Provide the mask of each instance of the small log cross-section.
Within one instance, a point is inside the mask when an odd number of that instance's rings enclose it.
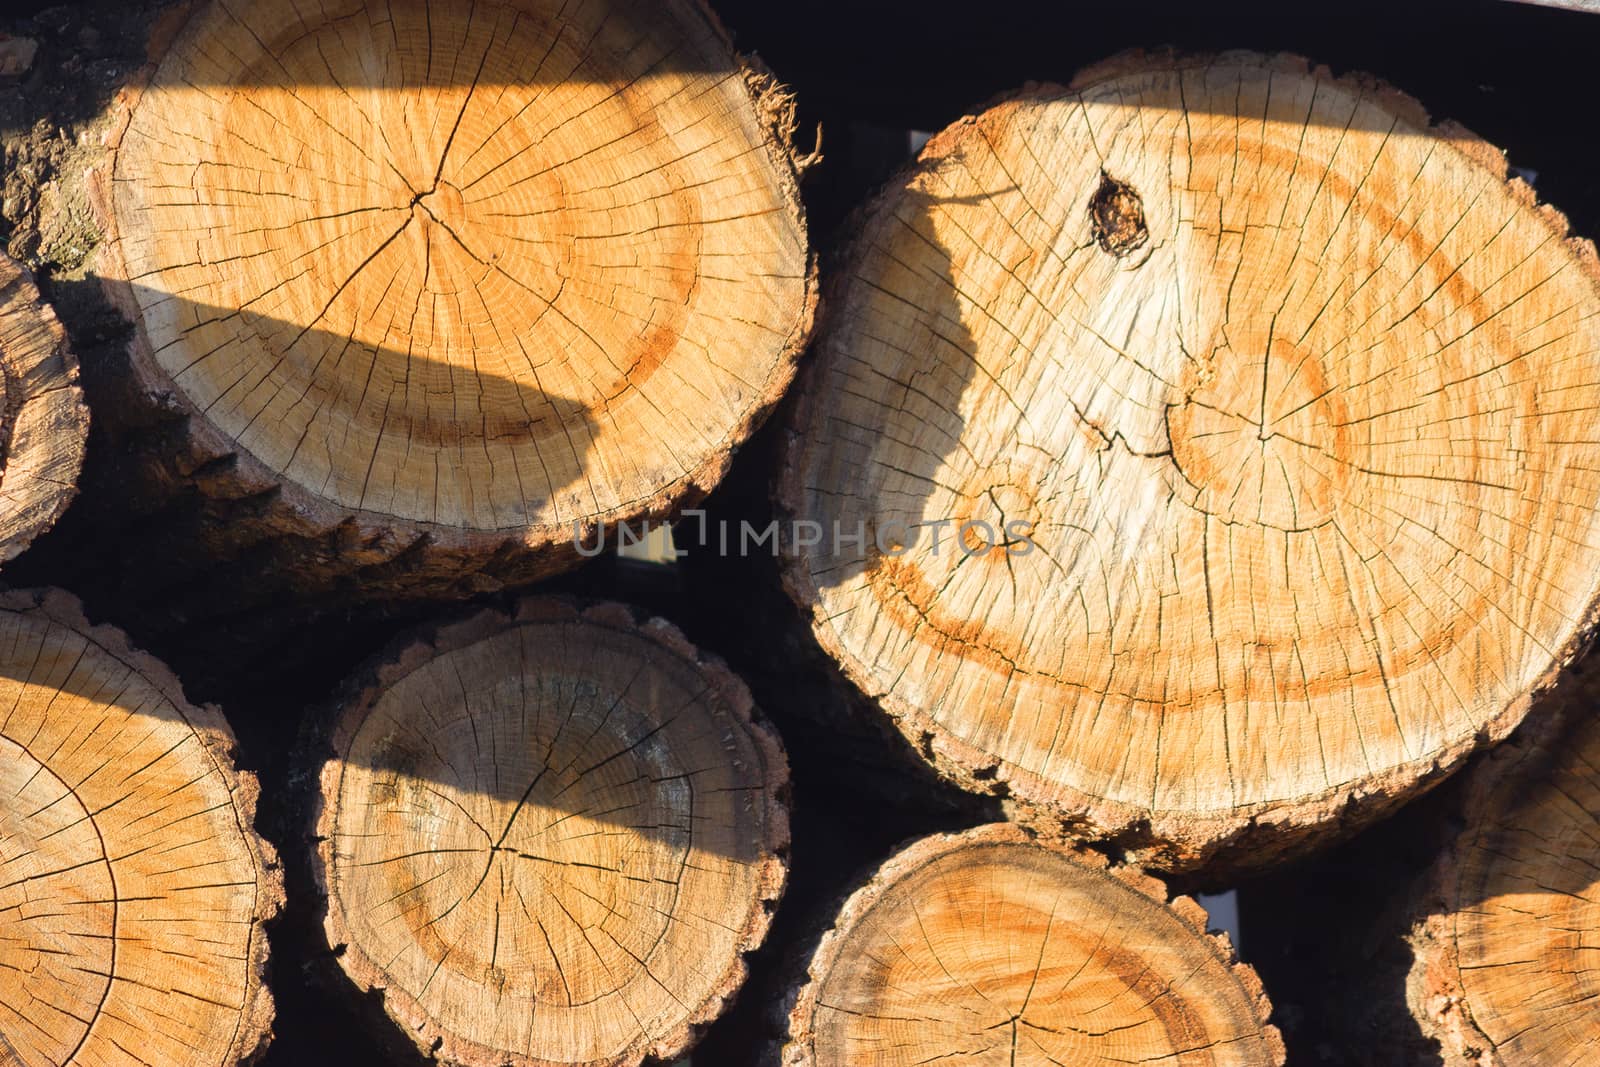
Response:
[[[28,1067],[75,1064],[127,1067],[154,1064],[231,1067],[256,1055],[270,1035],[273,1004],[261,978],[268,949],[262,927],[282,903],[281,881],[273,852],[253,832],[256,782],[231,764],[232,735],[216,710],[189,705],[166,668],[130,648],[117,630],[88,626],[72,599],[61,593],[11,592],[0,598],[0,844],[0,1051]]]
[[[696,1027],[714,1018],[744,979],[744,954],[760,944],[783,884],[788,841],[787,766],[776,736],[753,715],[748,691],[722,664],[701,658],[676,630],[658,619],[640,624],[619,604],[579,610],[563,601],[525,601],[514,619],[488,611],[411,644],[357,682],[337,725],[333,758],[322,769],[316,869],[327,896],[327,935],[355,983],[383,990],[385,1007],[426,1049],[470,1067],[638,1064],[647,1054],[670,1059],[692,1042]]]
[[[274,518],[284,534],[317,535],[350,523],[332,550],[369,565],[424,541],[432,551],[406,571],[416,583],[469,575],[499,553],[525,559],[534,574],[578,559],[572,543],[601,524],[660,514],[713,486],[740,443],[783,393],[809,332],[815,290],[791,147],[792,99],[741,59],[699,0],[502,0],[474,3],[343,0],[309,9],[287,0],[201,6],[166,50],[116,143],[104,221],[110,237],[101,266],[113,299],[135,322],[131,367],[140,390],[173,401],[188,417],[189,454],[168,458],[218,500],[275,491],[286,506]]]
[[[1512,728],[1592,624],[1600,581],[1600,294],[1594,250],[1507,173],[1500,153],[1458,128],[1432,125],[1412,100],[1361,78],[1335,78],[1298,60],[1233,53],[1213,59],[1127,56],[1086,72],[1071,88],[1032,87],[944,130],[868,211],[837,287],[795,415],[778,496],[789,515],[821,525],[821,543],[792,553],[787,580],[824,646],[943,772],[971,789],[1000,791],[1073,831],[1113,838],[1146,867],[1263,864],[1391,808]]]
[[[1593,1063],[1600,1044],[1600,949],[1595,932],[1600,929],[1600,726],[1587,706],[1582,719],[1556,745],[1515,742],[1472,771],[1464,802],[1465,829],[1435,863],[1418,904],[1428,913],[1413,932],[1414,963],[1407,988],[1409,1006],[1424,1032],[1440,1041],[1449,1067],[1580,1067]]]
[[[42,303],[28,271],[0,253],[0,561],[12,559],[53,524],[74,497],[84,451],[89,417],[77,381],[77,364],[53,311]]]
[[[1275,1028],[1265,1022],[1270,1007],[1252,970],[1234,961],[1226,937],[1205,934],[1206,913],[1186,897],[1168,901],[1160,882],[1125,867],[1108,868],[1103,857],[1037,842],[1016,826],[992,824],[962,833],[924,838],[896,855],[846,901],[811,958],[805,984],[790,993],[783,1067],[901,1067],[938,1062],[1096,1067],[1133,1063],[1169,1064],[1173,1067],[1274,1067],[1283,1063],[1283,1045]]]

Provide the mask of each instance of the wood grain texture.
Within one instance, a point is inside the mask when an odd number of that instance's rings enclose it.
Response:
[[[57,592],[10,592],[0,599],[0,901],[0,1049],[27,1066],[79,1064],[131,1067],[154,1064],[228,1067],[254,1057],[270,1037],[273,1003],[262,978],[268,949],[262,925],[282,904],[281,878],[274,853],[254,832],[256,782],[232,764],[233,737],[216,709],[188,705],[175,678],[154,659],[132,650],[118,630],[88,626],[72,598]]]
[[[945,129],[864,215],[796,410],[777,497],[787,514],[844,535],[790,556],[787,581],[823,644],[943,772],[972,789],[999,791],[1075,833],[1114,837],[1147,865],[1183,870],[1214,861],[1258,865],[1379,814],[1513,727],[1592,623],[1600,579],[1600,467],[1593,419],[1600,402],[1600,307],[1594,251],[1507,173],[1499,153],[1456,126],[1432,126],[1416,103],[1364,78],[1335,78],[1296,59],[1235,53],[1213,58],[1127,55],[1084,73],[1071,87],[1031,87]]]
[[[1460,809],[1466,826],[1436,860],[1418,895],[1426,914],[1411,933],[1414,961],[1407,985],[1408,1005],[1424,1032],[1440,1042],[1448,1067],[1578,1067],[1591,1062],[1600,1036],[1600,1012],[1593,1006],[1600,989],[1600,951],[1593,932],[1600,926],[1600,726],[1593,717],[1596,686],[1590,682],[1570,729],[1538,739],[1521,739],[1498,750],[1471,773]]]
[[[974,1064],[1089,1067],[1133,1063],[1169,1064],[1173,1067],[1266,1067],[1283,1064],[1282,1040],[1266,1020],[1270,1007],[1252,971],[1235,961],[1225,935],[1207,936],[1205,912],[1186,897],[1168,901],[1161,883],[1125,867],[1108,868],[1103,857],[1041,842],[1014,825],[992,824],[960,833],[923,838],[896,854],[846,900],[808,962],[807,976],[785,1005],[789,1037],[782,1054],[783,1067],[905,1067],[944,1060]]]
[[[333,757],[322,769],[316,874],[328,898],[327,928],[345,969],[360,986],[383,989],[385,1006],[423,1046],[454,1063],[529,1067],[639,1064],[647,1054],[670,1059],[691,1043],[698,1026],[716,1017],[745,977],[744,954],[759,945],[785,880],[788,835],[786,762],[775,734],[753,715],[748,691],[724,666],[697,653],[674,628],[658,619],[640,623],[620,604],[579,609],[563,600],[529,600],[511,617],[486,611],[405,646],[357,684],[338,721]]]
[[[312,11],[274,0],[200,5],[129,104],[101,200],[109,242],[100,262],[114,300],[136,324],[131,369],[143,389],[186,413],[194,451],[180,465],[208,473],[202,490],[226,498],[271,491],[282,499],[282,531],[309,537],[345,524],[352,565],[371,566],[421,544],[449,574],[412,566],[412,584],[456,578],[495,553],[537,557],[531,574],[575,563],[574,536],[592,537],[597,525],[663,512],[715,485],[732,451],[783,393],[810,328],[815,285],[788,138],[794,105],[768,76],[742,61],[698,0],[564,4],[541,0],[447,4],[416,0],[337,0]]]
[[[0,561],[12,559],[54,523],[74,497],[83,459],[89,419],[77,381],[77,364],[54,312],[41,299],[30,274],[7,256],[0,254]]]

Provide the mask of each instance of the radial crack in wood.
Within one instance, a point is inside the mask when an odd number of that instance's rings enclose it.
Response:
[[[721,663],[704,658],[661,619],[639,623],[619,604],[579,610],[559,600],[522,603],[514,619],[488,611],[406,647],[358,682],[340,717],[331,760],[322,768],[316,871],[326,893],[329,942],[346,947],[339,961],[358,985],[383,989],[386,1009],[422,1044],[450,1061],[473,1066],[636,1065],[648,1054],[669,1060],[691,1043],[697,1027],[715,1017],[745,977],[744,954],[760,944],[785,878],[787,765],[776,737],[753,713],[747,689]]]
[[[992,824],[961,833],[924,838],[894,856],[846,900],[810,959],[805,984],[790,992],[783,1067],[908,1067],[945,1060],[1010,1067],[1109,1067],[1114,1064],[1157,1063],[1181,1067],[1282,1067],[1284,1050],[1276,1029],[1265,1023],[1270,1007],[1252,970],[1235,962],[1226,937],[1206,935],[1204,910],[1186,897],[1168,901],[1161,883],[1124,867],[1108,868],[1102,856],[1039,842],[1014,825]]]
[[[256,781],[232,765],[233,736],[216,710],[187,704],[175,678],[154,659],[130,649],[119,631],[87,625],[75,601],[62,593],[0,593],[0,771],[0,1050],[27,1067],[73,1063],[126,1067],[155,1064],[231,1067],[256,1055],[270,1037],[273,1004],[262,979],[268,949],[262,925],[282,904],[281,877],[273,851],[253,831]]]
[[[546,571],[577,560],[572,541],[601,525],[664,512],[716,484],[736,448],[782,394],[810,328],[815,288],[790,144],[793,102],[769,77],[741,61],[699,0],[565,4],[550,0],[339,2],[307,15],[288,0],[205,4],[190,18],[132,105],[101,200],[110,241],[100,261],[114,300],[135,322],[132,371],[146,394],[170,398],[186,415],[204,490],[225,497],[280,491],[285,532],[317,534],[354,520],[363,564],[380,541],[390,557],[423,539],[459,572],[510,545]],[[391,577],[400,584],[441,577],[421,564]]]
[[[1591,1063],[1600,1040],[1600,1013],[1594,1006],[1600,987],[1600,952],[1593,933],[1600,928],[1600,724],[1594,720],[1592,686],[1579,719],[1555,744],[1517,742],[1498,751],[1471,773],[1463,806],[1465,829],[1435,862],[1420,896],[1429,913],[1413,932],[1414,963],[1406,989],[1410,1009],[1425,1033],[1440,1041],[1449,1067],[1578,1067]]]
[[[0,253],[0,561],[11,560],[54,523],[74,497],[83,458],[89,418],[77,380],[77,364],[54,312],[43,303],[28,271]]]
[[[1145,865],[1261,864],[1378,815],[1512,728],[1593,622],[1600,581],[1600,437],[1600,299],[1593,247],[1567,238],[1564,220],[1507,177],[1499,153],[1458,128],[1432,125],[1414,102],[1366,79],[1334,77],[1291,58],[1234,53],[1214,58],[1126,56],[1084,73],[1071,88],[1032,87],[944,130],[865,213],[793,419],[778,497],[787,514],[825,530],[820,544],[792,552],[787,579],[823,645],[945,773],[970,788],[1009,792],[1019,813],[1116,839]]]

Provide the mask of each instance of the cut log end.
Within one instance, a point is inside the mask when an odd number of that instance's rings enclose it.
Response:
[[[66,594],[17,592],[0,595],[0,704],[11,710],[0,727],[0,909],[6,935],[0,939],[0,1051],[21,1064],[174,1063],[229,1067],[254,1057],[270,1036],[273,1003],[262,980],[267,950],[262,923],[278,911],[283,892],[274,854],[253,832],[256,782],[231,764],[232,736],[215,710],[190,706],[166,668],[131,649],[118,631],[90,627]]]
[[[0,253],[0,563],[18,556],[38,535],[51,527],[74,497],[84,454],[89,418],[77,380],[77,364],[53,311],[42,302],[28,271]]]
[[[1600,406],[1600,288],[1593,250],[1506,177],[1496,152],[1457,129],[1431,127],[1415,104],[1365,79],[1336,79],[1297,60],[1235,53],[1211,59],[1138,56],[1101,67],[1069,88],[1032,88],[942,132],[864,218],[796,410],[778,498],[789,515],[835,533],[791,557],[788,579],[823,644],[951,778],[1128,845],[1140,862],[1177,870],[1213,861],[1248,866],[1378,815],[1511,728],[1591,625],[1600,588],[1600,470],[1591,422]]]
[[[1277,1067],[1283,1063],[1282,1040],[1266,1020],[1269,1007],[1253,972],[1233,961],[1226,939],[1205,934],[1205,912],[1183,897],[1168,904],[1160,883],[1124,869],[1108,869],[1101,857],[1036,842],[1016,827],[995,824],[958,834],[923,839],[894,857],[846,901],[811,959],[806,984],[793,993],[783,1067],[902,1067],[962,1055],[976,1062],[1092,1065],[1155,1062],[1214,1067]]]
[[[513,619],[490,612],[450,627],[383,664],[346,704],[323,775],[317,870],[327,896],[329,941],[347,947],[340,962],[359,985],[384,989],[386,1009],[422,1043],[455,1063],[528,1067],[638,1064],[647,1054],[670,1059],[690,1044],[696,1027],[717,1016],[744,978],[743,955],[760,943],[785,877],[787,767],[775,735],[753,717],[748,692],[721,664],[701,658],[673,628],[658,620],[640,624],[615,604],[580,612],[561,601],[528,601]]]
[[[1429,913],[1413,933],[1414,963],[1407,990],[1411,1011],[1426,1034],[1439,1040],[1449,1067],[1514,1067],[1519,1064],[1578,1064],[1588,1062],[1600,1041],[1600,1017],[1586,1008],[1600,982],[1600,963],[1590,933],[1600,927],[1600,728],[1589,707],[1558,744],[1520,742],[1498,751],[1471,773],[1464,806],[1465,830],[1436,862],[1422,895]]]
[[[342,4],[310,16],[286,0],[246,5],[206,4],[190,19],[139,96],[115,152],[106,223],[113,236],[102,271],[136,326],[134,365],[147,389],[177,398],[203,455],[238,455],[237,475],[256,489],[280,486],[296,513],[326,530],[351,517],[408,545],[425,533],[438,547],[487,553],[508,542],[557,553],[600,524],[659,514],[716,483],[737,446],[784,391],[810,328],[815,286],[780,93],[742,63],[699,0],[571,4],[534,0],[443,6],[418,0]]]

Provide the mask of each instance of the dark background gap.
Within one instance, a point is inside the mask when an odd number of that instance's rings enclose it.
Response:
[[[713,0],[740,51],[757,53],[798,96],[802,152],[822,125],[825,162],[808,176],[804,192],[815,241],[826,257],[848,236],[847,216],[907,157],[913,131],[932,131],[1027,81],[1068,81],[1079,67],[1132,47],[1297,52],[1338,71],[1367,70],[1419,99],[1436,118],[1453,118],[1508,152],[1511,165],[1536,176],[1538,196],[1565,211],[1577,236],[1600,236],[1600,139],[1592,135],[1600,17],[1489,0],[1318,4],[1131,2],[874,3],[869,0]],[[862,778],[894,744],[868,735],[841,739],[803,711],[806,700],[835,705],[843,700],[812,663],[770,559],[729,560],[689,543],[689,558],[668,569],[605,557],[538,588],[629,600],[668,617],[743,673],[783,730],[794,770],[796,801],[791,889],[766,947],[755,955],[745,995],[708,1031],[694,1058],[701,1066],[749,1063],[754,1042],[772,1036],[762,1016],[781,979],[782,953],[830,898],[907,836],[964,825],[991,813],[905,774],[882,769]],[[1337,849],[1240,888],[1244,954],[1266,981],[1295,1064],[1438,1063],[1413,1034],[1386,1030],[1383,1020],[1352,1020],[1333,991],[1367,1001],[1394,994],[1398,944],[1379,936],[1407,882],[1431,856],[1434,817],[1448,805],[1449,788]],[[243,619],[238,653],[220,656],[176,630],[131,628],[132,639],[169,661],[194,698],[221,703],[240,738],[240,760],[263,779],[262,831],[282,848],[301,829],[304,781],[296,781],[296,747],[340,679],[408,624],[456,609],[384,605],[348,611],[334,609],[254,644]],[[302,864],[288,851],[291,907],[271,929],[278,1034],[263,1063],[270,1066],[337,1063],[351,1067],[422,1062],[369,998],[356,998],[328,956]],[[96,1],[65,5],[14,3],[0,13],[0,28],[41,39],[40,71],[52,51],[82,74],[71,87],[39,85],[36,78],[0,91],[0,126],[31,126],[44,100],[67,120],[93,113],[142,46],[128,35],[143,5]],[[710,522],[764,524],[771,515],[765,491],[774,456],[775,420],[740,451],[729,479],[705,503]],[[50,534],[4,575],[8,581],[51,582],[60,564]],[[96,620],[128,625],[106,589],[68,583]],[[132,573],[149,561],[124,557],[112,566]],[[51,270],[42,264],[41,289],[56,299]]]

